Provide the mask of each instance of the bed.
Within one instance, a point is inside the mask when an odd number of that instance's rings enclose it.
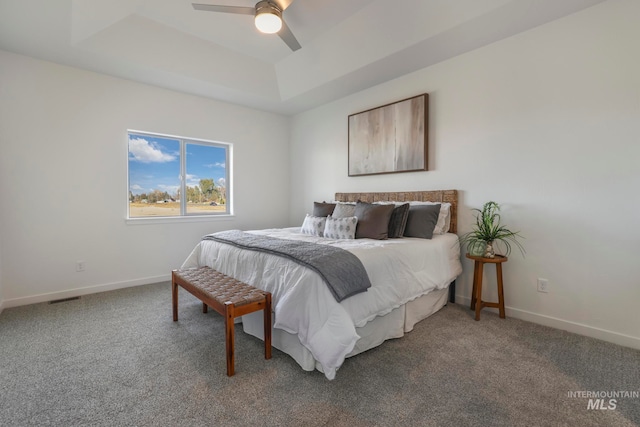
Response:
[[[219,241],[203,239],[192,251],[181,268],[194,268],[206,265],[251,285],[271,292],[273,297],[273,324],[272,345],[290,356],[306,371],[319,370],[332,380],[345,359],[375,347],[392,338],[399,338],[413,329],[414,325],[440,310],[449,300],[453,301],[455,279],[462,271],[457,230],[457,190],[377,193],[336,193],[335,201],[344,204],[358,202],[378,204],[409,202],[417,205],[429,202],[441,204],[449,209],[447,229],[429,239],[412,237],[378,240],[368,238],[356,239],[335,239],[302,233],[300,227],[248,231],[253,236],[299,241],[341,248],[356,256],[362,263],[370,280],[371,287],[339,302],[317,271],[271,253],[249,250]],[[244,332],[263,339],[262,315],[253,313],[242,317]]]

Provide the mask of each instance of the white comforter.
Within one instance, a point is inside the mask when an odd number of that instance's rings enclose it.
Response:
[[[300,227],[281,229],[255,230],[250,232],[279,238],[301,240],[336,246],[350,251],[360,259],[368,273],[372,286],[369,290],[346,299],[338,303],[317,273],[285,258],[261,252],[240,249],[233,246],[209,240],[201,241],[194,249],[181,268],[193,268],[206,265],[258,288],[272,292],[275,327],[298,336],[301,343],[310,350],[316,360],[320,363],[327,378],[332,379],[359,337],[355,330],[374,318],[388,313],[392,310],[432,290],[444,288],[461,273],[458,238],[453,234],[438,235],[430,240],[411,238],[380,240],[363,239],[349,240],[335,240],[300,234]]]

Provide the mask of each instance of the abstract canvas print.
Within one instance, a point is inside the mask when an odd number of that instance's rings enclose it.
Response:
[[[353,176],[401,172],[422,171],[427,170],[428,99],[428,94],[422,94],[414,97],[351,115],[348,118],[348,175]]]

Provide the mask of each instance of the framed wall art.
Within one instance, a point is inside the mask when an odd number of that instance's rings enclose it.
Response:
[[[348,176],[355,176],[402,172],[423,171],[427,170],[428,116],[428,94],[422,94],[417,96],[354,114],[348,116]]]

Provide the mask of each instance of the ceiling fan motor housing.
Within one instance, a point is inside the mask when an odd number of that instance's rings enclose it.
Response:
[[[277,33],[282,27],[282,10],[275,4],[267,0],[263,0],[256,4],[255,23],[257,28],[264,33]]]

